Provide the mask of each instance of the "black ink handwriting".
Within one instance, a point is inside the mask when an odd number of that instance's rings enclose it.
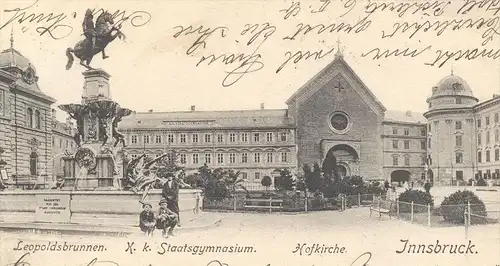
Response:
[[[97,17],[104,12],[110,13],[112,18],[114,22],[113,26],[118,27],[122,25],[125,21],[130,21],[130,25],[134,27],[141,27],[149,23],[152,17],[151,14],[145,11],[138,10],[131,12],[128,16],[125,10],[119,10],[112,12],[102,9],[95,10],[94,8],[93,13],[93,17]]]
[[[320,13],[325,11],[328,6],[331,2],[331,0],[320,0],[321,3],[322,1],[322,5],[317,9],[315,9],[311,10],[311,13]]]
[[[437,64],[440,69],[443,66],[452,58],[456,61],[463,60],[461,59],[470,60],[474,60],[478,58],[492,59],[496,59],[500,58],[500,49],[487,49],[485,48],[481,50],[476,48],[472,49],[462,50],[453,51],[455,52],[449,51],[437,50],[436,53],[437,55],[434,61],[430,63],[425,63],[425,65],[434,66]]]
[[[411,50],[410,48],[402,49],[397,48],[391,51],[389,49],[382,52],[380,48],[375,48],[366,53],[362,53],[361,55],[362,57],[366,57],[370,55],[370,54],[374,54],[373,56],[373,60],[377,60],[382,58],[397,57],[411,57],[413,58],[419,56],[425,52],[431,49],[432,47],[433,46],[429,45],[428,46],[422,49],[415,49]]]
[[[276,73],[279,73],[293,58],[293,64],[297,64],[298,63],[302,60],[307,60],[311,58],[313,58],[313,60],[319,60],[332,53],[335,49],[336,48],[332,48],[324,52],[322,48],[321,50],[314,52],[308,51],[302,52],[304,51],[298,51],[292,54],[292,52],[288,51],[284,54],[287,58],[276,71]]]
[[[465,0],[465,3],[457,10],[457,14],[465,15],[466,14],[475,8],[480,9],[485,9],[485,11],[494,11],[493,15],[497,15],[500,11],[500,1],[496,0],[490,1],[478,0],[480,1],[474,0]]]
[[[342,17],[343,17],[349,13],[356,7],[357,1],[358,0],[348,0],[346,1],[345,2],[343,7],[348,10],[347,11],[341,15],[339,16]]]
[[[193,26],[184,27],[182,26],[177,26],[173,28],[179,30],[172,36],[177,39],[182,34],[185,36],[193,34],[200,35],[191,46],[186,51],[186,55],[190,55],[196,51],[202,46],[202,49],[206,48],[206,42],[207,38],[211,36],[214,32],[220,31],[221,37],[224,38],[226,37],[229,30],[229,28],[221,26],[214,28],[204,28],[204,26],[200,26],[197,28],[193,29]]]
[[[115,266],[119,266],[119,264],[113,261],[98,261],[98,259],[97,258],[93,258],[86,266],[97,266],[102,265]],[[28,253],[24,253],[15,263],[11,263],[4,265],[7,266],[29,266],[31,265],[27,260],[26,262],[26,258],[29,254],[29,252],[26,252]]]
[[[412,14],[415,14],[419,12],[426,16],[430,16],[430,14],[437,17],[443,15],[447,6],[451,4],[451,1],[448,0],[442,1],[426,2],[428,1],[420,2],[415,2],[411,3],[407,2],[383,2],[377,1],[373,2],[369,0],[365,8],[365,13],[372,14],[379,12],[387,11],[396,12],[399,17],[403,17],[408,12]]]
[[[336,32],[339,33],[342,31],[345,33],[354,33],[356,34],[365,31],[369,28],[371,24],[371,20],[369,20],[365,17],[356,22],[353,26],[349,23],[333,23],[329,25],[319,24],[312,26],[309,24],[298,23],[297,27],[298,29],[292,34],[294,35],[284,37],[283,40],[294,40],[301,32],[304,36],[311,32],[315,33],[319,35],[325,32],[330,33]]]
[[[286,9],[279,10],[279,12],[283,12],[285,13],[284,20],[287,20],[290,16],[294,17],[298,15],[300,12],[301,11],[300,2],[292,2],[290,6]]]
[[[351,266],[359,265],[363,266],[367,266],[369,261],[371,260],[372,256],[371,252],[366,252],[360,255],[360,256],[356,258],[354,262],[349,265]],[[366,261],[362,264],[358,264],[362,262],[365,257],[366,259]],[[366,258],[367,256],[369,258]]]
[[[247,34],[248,33],[253,34],[255,31],[255,33],[250,39],[247,43],[247,45],[251,45],[255,40],[263,34],[264,38],[264,40],[266,40],[271,36],[273,35],[276,30],[275,26],[269,25],[271,24],[267,22],[262,24],[263,28],[262,26],[261,28],[259,24],[247,24],[245,25],[243,31],[239,34],[243,36]]]

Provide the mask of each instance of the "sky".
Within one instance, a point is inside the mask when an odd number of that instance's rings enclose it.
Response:
[[[480,29],[447,30],[437,37],[436,31],[420,32],[409,38],[409,33],[396,34],[391,38],[382,38],[382,34],[394,31],[394,23],[455,20],[489,18],[491,28],[500,31],[500,23],[494,12],[474,9],[466,15],[455,15],[462,2],[457,1],[444,8],[442,16],[434,17],[435,10],[420,11],[410,14],[415,8],[409,10],[400,18],[396,12],[379,10],[368,17],[371,24],[359,33],[333,32],[299,34],[295,40],[283,40],[284,37],[293,35],[299,23],[308,24],[355,23],[367,15],[367,0],[331,1],[322,12],[317,12],[324,3],[318,0],[300,1],[300,10],[292,8],[292,1],[275,0],[267,1],[224,1],[218,0],[190,1],[116,1],[68,1],[50,0],[10,1],[0,0],[0,50],[10,47],[11,30],[14,38],[13,46],[32,62],[37,69],[38,83],[43,92],[58,100],[55,105],[80,102],[83,83],[82,68],[76,60],[70,71],[65,69],[67,58],[64,51],[82,39],[81,23],[86,9],[106,9],[113,13],[118,10],[124,11],[131,17],[121,25],[127,41],[115,40],[105,49],[110,58],[103,60],[99,54],[93,58],[92,67],[105,69],[111,76],[110,84],[113,99],[123,106],[139,112],[150,110],[159,111],[186,111],[194,104],[197,110],[258,109],[263,102],[266,108],[286,108],[286,100],[305,83],[333,60],[337,47],[341,48],[346,61],[388,110],[427,111],[426,99],[439,80],[453,72],[467,81],[477,98],[484,100],[490,99],[494,93],[500,93],[500,59],[450,60],[443,67],[425,65],[434,61],[439,50],[453,52],[462,49],[500,49],[500,35],[495,34],[484,47],[482,35],[493,32],[486,26]],[[232,86],[221,85],[228,72],[234,70],[241,62],[225,65],[219,60],[208,65],[209,59],[197,65],[203,56],[244,53],[248,55],[261,55],[262,69],[245,75]],[[180,26],[190,26],[213,30],[218,27],[227,27],[213,32],[205,41],[205,47],[201,46],[188,56],[186,52],[200,35],[193,34],[174,37]],[[361,56],[373,49],[425,49],[418,57],[392,57],[375,60]],[[324,50],[319,60],[301,58],[295,65],[293,59],[277,74],[276,69],[288,58],[287,52],[314,52]],[[30,14],[64,14],[64,20],[51,26],[56,21],[18,22],[24,12],[25,19]],[[263,29],[264,22],[271,25],[258,36],[252,44],[246,45],[251,36]],[[252,33],[241,34],[247,24],[259,24],[258,29]],[[49,33],[41,34],[41,27],[49,27],[52,38]],[[287,19],[281,10],[293,10]],[[62,111],[58,111],[58,119],[66,118]],[[350,3],[352,11],[342,5]]]

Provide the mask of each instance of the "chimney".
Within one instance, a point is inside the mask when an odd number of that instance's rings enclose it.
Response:
[[[195,105],[191,105],[190,109],[193,113],[196,109],[196,106]]]
[[[412,116],[412,112],[408,110],[407,112],[406,110],[406,115],[407,117],[411,117]]]
[[[153,109],[149,109],[148,112],[151,113],[153,112]]]
[[[500,97],[500,94],[493,94],[493,98],[497,98]]]
[[[264,110],[265,106],[264,103],[260,103],[260,110]]]

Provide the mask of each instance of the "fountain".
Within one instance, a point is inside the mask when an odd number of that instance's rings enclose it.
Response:
[[[109,81],[110,75],[100,69],[93,69],[82,72],[85,79],[81,104],[68,104],[60,105],[59,108],[68,113],[70,117],[77,121],[77,130],[74,139],[78,147],[75,153],[64,157],[64,172],[65,180],[63,189],[92,190],[107,190],[118,189],[122,187],[121,181],[123,176],[123,164],[126,159],[126,154],[122,149],[125,145],[123,135],[117,131],[118,124],[122,118],[133,113],[130,109],[120,107],[118,103],[111,100]],[[111,136],[116,139],[114,145],[111,140]],[[82,168],[86,174],[81,176]],[[121,143],[122,147],[116,146]]]

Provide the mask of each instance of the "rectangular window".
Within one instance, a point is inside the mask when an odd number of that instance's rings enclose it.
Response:
[[[280,141],[284,142],[287,141],[287,132],[280,132]]]
[[[185,164],[187,163],[187,159],[186,154],[180,154],[180,162],[181,164]]]
[[[480,150],[477,155],[477,159],[480,164],[482,161],[482,153]]]
[[[499,115],[500,114],[496,113],[494,115],[494,122],[497,123],[499,122]]]
[[[463,178],[463,171],[456,171],[456,180],[463,180],[464,176]]]
[[[248,140],[248,133],[242,133],[241,136],[241,141],[243,142],[247,142]]]
[[[219,143],[223,143],[224,135],[222,134],[218,134],[217,137],[217,142]]]
[[[260,142],[260,134],[258,133],[254,133],[254,142]]]
[[[255,172],[254,175],[254,179],[256,180],[260,180],[260,173],[259,172]]]
[[[182,133],[180,136],[180,142],[182,143],[186,143],[186,134]]]
[[[260,163],[260,157],[261,157],[260,153],[255,153],[254,156],[254,162],[256,163]]]
[[[489,115],[485,117],[485,123],[487,127],[490,123],[490,119]]]
[[[410,130],[407,128],[404,129],[404,134],[405,136],[409,136],[409,134]]]
[[[198,143],[199,139],[199,137],[197,133],[194,133],[192,136],[192,142],[194,143]]]
[[[490,142],[490,131],[487,131],[486,134],[486,144],[489,144]]]
[[[498,142],[500,137],[499,134],[500,129],[499,131],[499,129],[496,129],[495,132],[495,142]]]
[[[198,164],[199,162],[199,155],[197,154],[193,154],[192,157],[193,164]]]
[[[421,180],[425,180],[426,178],[426,174],[425,173],[421,173]]]
[[[269,132],[267,133],[266,134],[266,141],[268,142],[272,142],[273,140],[273,133]]]
[[[480,133],[477,135],[477,139],[478,145],[481,145],[482,140],[481,139],[481,134]]]
[[[495,161],[499,161],[500,159],[500,150],[498,149],[496,149],[495,152]]]
[[[145,144],[149,144],[150,142],[150,136],[149,135],[145,135],[144,138],[144,142]]]
[[[455,129],[457,130],[461,130],[462,128],[462,121],[456,121],[455,124]]]
[[[431,128],[432,129],[430,122],[428,125],[428,131],[431,132],[432,132]]]
[[[479,118],[481,117],[477,118],[477,127],[480,128],[481,128],[481,118]]]
[[[486,162],[490,162],[490,150],[487,150],[486,153]]]
[[[174,135],[172,134],[168,134],[167,136],[167,140],[169,144],[174,143]]]
[[[397,127],[393,127],[392,129],[393,135],[397,135],[398,134],[398,130]]]
[[[133,144],[137,144],[138,140],[138,139],[137,135],[132,135],[131,138],[131,143]]]
[[[230,153],[229,156],[229,161],[232,165],[233,164],[236,162],[236,157],[235,153]]]
[[[162,142],[161,139],[161,135],[156,135],[155,138],[155,143],[161,143]]]
[[[241,162],[243,163],[247,163],[248,161],[248,154],[246,153],[242,153],[241,158]]]
[[[405,166],[409,166],[410,164],[410,160],[409,156],[406,156],[405,159]]]
[[[217,156],[217,163],[219,164],[223,164],[224,162],[224,155],[222,153],[218,153]]]
[[[273,153],[267,153],[267,163],[272,163],[273,161]]]
[[[458,152],[454,155],[456,155],[456,163],[463,163],[463,154],[460,152]]]
[[[393,166],[398,166],[398,157],[397,156],[393,156]]]
[[[456,139],[456,146],[462,146],[462,137],[463,136],[459,135],[455,137]]]
[[[426,142],[422,140],[421,143],[421,149],[426,149]]]
[[[421,165],[425,165],[426,163],[426,157],[421,157]]]
[[[404,143],[404,149],[410,149],[410,141],[409,140],[405,140]]]
[[[232,142],[236,142],[236,134],[234,133],[230,133],[229,136],[229,141]]]
[[[206,134],[204,135],[205,143],[210,143],[211,141],[211,135],[210,134]]]
[[[6,107],[4,93],[4,92],[0,90],[0,115],[4,116],[6,112],[5,113]]]
[[[205,153],[205,163],[207,164],[211,164],[211,154],[207,153],[206,155]]]
[[[286,152],[281,152],[281,162],[286,163],[288,162],[288,153]]]
[[[398,140],[394,140],[392,141],[393,143],[392,145],[393,149],[398,149]]]
[[[420,133],[421,136],[426,136],[426,129],[425,128],[421,128]]]
[[[242,172],[241,175],[242,175],[242,179],[247,179],[248,177],[248,173],[246,172]]]

